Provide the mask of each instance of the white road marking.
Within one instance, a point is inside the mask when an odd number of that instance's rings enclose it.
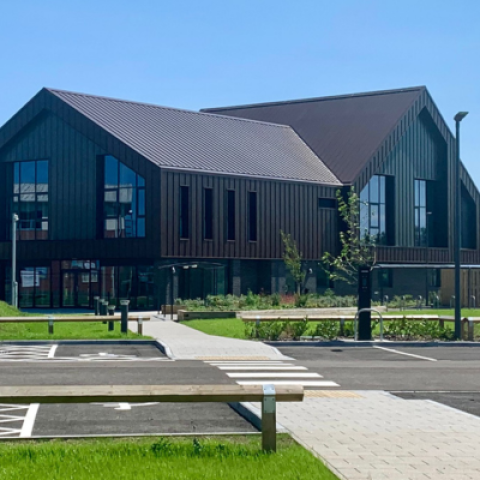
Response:
[[[308,370],[307,367],[299,366],[217,366],[221,370],[264,370],[269,371],[284,370],[293,371],[304,370]]]
[[[301,373],[267,372],[263,373],[259,372],[247,372],[245,373],[226,373],[228,377],[233,378],[263,378],[267,379],[272,378],[324,378],[317,373]]]
[[[58,346],[58,344],[56,344],[52,346],[48,354],[48,358],[54,358],[56,350],[57,350]]]
[[[294,365],[291,363],[280,362],[274,361],[263,361],[265,362],[259,361],[223,361],[221,362],[204,362],[214,366],[225,366],[232,365],[230,366],[241,365],[269,365],[273,366],[278,365]]]
[[[31,437],[36,417],[39,407],[39,403],[30,404],[30,405],[24,421],[20,434],[20,438],[26,438]]]
[[[261,385],[265,384],[282,385],[301,385],[305,386],[326,387],[336,387],[340,386],[336,383],[331,381],[312,381],[290,380],[270,380],[266,381],[237,381],[236,383],[240,385]]]
[[[379,349],[393,353],[399,354],[416,358],[424,360],[436,362],[438,360],[433,358],[432,358],[409,353],[403,352],[393,349],[377,346],[372,347],[378,349]]]

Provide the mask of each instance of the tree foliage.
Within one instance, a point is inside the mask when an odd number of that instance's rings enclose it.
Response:
[[[289,271],[290,272],[295,283],[297,294],[300,294],[301,286],[304,281],[305,281],[306,273],[302,268],[302,254],[298,251],[297,244],[290,234],[286,234],[281,230],[280,232],[284,248],[283,259],[286,266]]]
[[[353,187],[350,188],[345,199],[340,190],[337,190],[338,209],[345,228],[340,230],[339,238],[340,242],[340,252],[338,256],[334,256],[328,252],[324,254],[321,260],[323,267],[332,281],[342,281],[355,286],[358,282],[358,276],[359,268],[363,266],[372,266],[375,262],[375,241],[370,235],[361,235],[360,228],[360,200]]]

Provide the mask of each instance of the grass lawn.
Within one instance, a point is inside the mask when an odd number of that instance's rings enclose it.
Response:
[[[108,325],[101,322],[58,322],[54,324],[54,335],[48,335],[48,322],[41,323],[30,323],[0,324],[0,340],[48,340],[71,339],[119,339],[126,338],[130,339],[141,338],[149,338],[151,337],[140,336],[130,331],[126,334],[122,334],[120,330],[120,322],[114,322],[115,331],[108,331]]]
[[[54,322],[54,335],[48,335],[48,321],[38,323],[0,323],[0,340],[47,340],[70,339],[96,339],[149,338],[151,337],[143,337],[129,331],[127,335],[120,333],[120,322],[114,322],[115,330],[108,332],[108,325],[101,322]],[[9,305],[4,302],[0,302],[0,317],[4,317],[27,316],[28,315]],[[43,315],[36,314],[38,317]]]
[[[179,323],[203,332],[208,334],[233,338],[245,339],[245,324],[241,319],[233,318],[227,318],[223,319],[187,320]]]
[[[241,480],[334,480],[338,479],[319,460],[287,436],[279,436],[277,454],[261,453],[259,437],[236,437],[216,439],[171,439],[161,438],[139,439],[107,439],[0,443],[0,478],[12,480],[129,480],[133,479],[152,480]]]

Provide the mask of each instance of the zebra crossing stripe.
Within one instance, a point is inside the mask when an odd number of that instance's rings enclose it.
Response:
[[[269,372],[264,373],[262,372],[248,372],[246,373],[227,373],[227,376],[231,378],[262,378],[266,379],[275,378],[324,378],[317,373],[301,373]]]
[[[268,384],[279,385],[300,385],[304,386],[325,387],[336,387],[340,386],[336,383],[331,381],[313,381],[291,380],[281,380],[269,379]],[[268,383],[265,381],[259,381],[247,380],[243,381],[244,380],[235,382],[240,385],[262,385]]]
[[[293,371],[308,370],[307,367],[299,366],[217,366],[221,370],[230,370],[228,371],[240,370],[244,371],[253,370],[278,371],[283,370]]]

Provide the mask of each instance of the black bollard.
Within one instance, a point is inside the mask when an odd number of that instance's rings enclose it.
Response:
[[[100,315],[100,306],[99,301],[100,303],[100,297],[98,296],[94,296],[94,305],[95,315],[98,316]]]
[[[129,305],[130,301],[128,300],[122,300],[120,301],[121,315],[121,332],[126,334],[128,331],[128,319]]]
[[[108,305],[108,315],[110,316],[114,316],[115,312],[115,307],[114,305],[110,305],[109,307]],[[108,324],[108,331],[113,331],[114,329],[114,323],[113,321],[109,321]]]

